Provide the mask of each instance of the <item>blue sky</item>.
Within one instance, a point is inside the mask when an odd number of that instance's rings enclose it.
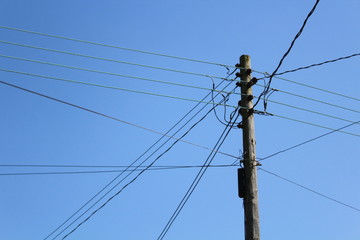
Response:
[[[240,54],[251,55],[253,70],[272,73],[315,1],[253,1],[215,0],[179,1],[161,0],[157,1],[123,0],[85,1],[3,0],[1,4],[0,25],[15,28],[151,52],[230,65],[237,64]],[[95,165],[127,166],[140,156],[161,136],[145,130],[106,118],[0,84],[1,132],[0,164]],[[200,76],[146,68],[0,43],[2,55],[112,73],[104,74],[0,57],[1,69],[53,77],[196,100],[202,99],[210,91],[114,76],[119,74],[208,88],[212,88],[212,81],[208,76],[226,77],[227,71],[225,67],[146,54],[65,40],[0,28],[0,41],[15,43],[97,57],[201,74]],[[44,239],[115,177],[118,173],[0,176],[0,213],[0,239]],[[66,239],[156,239],[164,227],[197,174],[198,168],[147,171]],[[360,216],[357,211],[301,188],[260,170],[258,174],[261,235],[263,239],[358,239]],[[263,168],[353,207],[360,209],[360,195],[356,185],[360,181],[359,144],[360,129],[358,125],[343,130],[349,133],[335,133],[263,161]],[[16,73],[0,71],[1,80],[69,102],[164,134],[194,106],[196,102],[65,82]],[[243,239],[243,201],[237,197],[236,167],[208,168],[198,186],[164,239]],[[321,1],[302,34],[281,67],[279,72],[359,52],[360,32],[358,27],[360,3],[354,0],[342,1]],[[279,92],[272,94],[267,109],[270,113],[334,129],[342,127],[360,119],[359,101],[274,78],[272,88],[318,100],[312,101]],[[326,133],[330,130],[273,116],[256,116],[257,157],[261,158]],[[283,75],[286,79],[355,98],[359,97],[359,57]],[[202,165],[209,154],[208,150],[180,142],[156,162],[156,166]],[[212,112],[183,139],[210,148],[214,146],[224,128]],[[113,170],[108,168],[31,168],[2,166],[0,173]],[[233,128],[220,151],[239,157],[242,147],[242,132]],[[232,164],[235,158],[219,154],[214,160],[213,164]],[[47,239],[61,239],[86,217],[89,213],[55,238],[58,232]],[[209,105],[181,131],[179,137],[209,110]],[[144,164],[149,164],[171,145],[171,140]],[[312,113],[277,104],[276,102],[326,114],[332,117]],[[227,104],[236,105],[240,95],[233,94]],[[352,111],[323,104],[318,101],[342,106]],[[258,95],[262,90],[262,86],[254,86],[254,94]],[[223,114],[223,107],[218,107],[219,116]],[[253,73],[255,77],[264,77],[259,73]]]

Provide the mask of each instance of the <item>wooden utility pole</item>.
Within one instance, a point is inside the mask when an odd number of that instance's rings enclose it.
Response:
[[[245,225],[245,240],[260,240],[260,235],[259,217],[258,208],[258,196],[257,175],[256,146],[254,122],[253,98],[252,91],[252,85],[256,83],[254,79],[251,78],[251,67],[250,56],[246,55],[242,55],[240,58],[241,95],[240,110],[242,117],[243,141],[243,165],[244,167],[242,171],[243,177],[243,193],[244,203]]]

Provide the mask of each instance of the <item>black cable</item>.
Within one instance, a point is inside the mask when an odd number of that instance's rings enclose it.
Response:
[[[290,183],[297,186],[302,188],[313,193],[318,195],[322,197],[335,202],[342,205],[357,211],[360,212],[360,209],[347,204],[335,199],[321,193],[319,193],[319,192],[304,186],[286,178],[280,176],[276,174],[264,169],[259,167],[258,169],[272,175]]]
[[[360,53],[356,53],[348,56],[337,58],[332,60],[328,60],[320,63],[314,64],[309,65],[304,67],[300,67],[292,70],[288,70],[280,73],[275,74],[275,76],[283,75],[284,74],[293,72],[310,68],[323,65],[328,63],[332,63],[338,61],[350,58],[357,56],[360,56]]]
[[[265,96],[268,94],[271,84],[273,78],[281,66],[284,60],[290,52],[296,41],[299,38],[303,31],[305,27],[308,20],[315,10],[320,0],[316,0],[316,2],[315,4],[308,14],[303,23],[302,26],[292,41],[290,45],[290,46],[281,59],[278,65],[274,71],[271,75],[265,90],[260,94],[259,98],[261,98],[263,96],[267,97]],[[255,107],[258,103],[261,100],[259,99],[258,99],[254,106]],[[263,110],[266,112],[266,109]],[[266,105],[265,102],[264,105]]]
[[[158,238],[158,240],[162,240],[165,236],[168,231],[183,208],[188,200],[200,181],[204,174],[215,157],[216,156],[216,152],[211,152],[206,160],[204,164],[204,167],[200,169],[197,175],[188,190],[176,209],[168,222],[160,234]],[[232,126],[236,121],[239,116],[237,109],[235,111],[237,112],[237,116],[233,123],[229,123],[225,128],[216,144],[215,145],[213,149],[215,150],[217,147],[217,151],[221,147],[230,132],[232,128]],[[232,119],[231,117],[230,122]]]

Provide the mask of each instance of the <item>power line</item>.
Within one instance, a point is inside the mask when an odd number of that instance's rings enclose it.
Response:
[[[84,208],[93,200],[107,188],[123,174],[121,173],[118,175],[104,187],[94,196],[89,200],[79,209],[66,220],[58,227],[45,238],[46,239],[53,234]],[[55,238],[58,236],[78,220],[82,216],[97,204],[101,200],[107,195],[116,187],[126,179],[133,171],[119,181],[108,191],[80,216],[71,223],[68,226],[55,236]],[[163,143],[151,154],[137,166],[136,165],[135,170],[143,164],[166,144],[171,139],[169,138]],[[169,133],[183,120],[194,110],[198,107],[200,103],[197,103],[194,107],[171,128],[165,133],[167,134]],[[196,113],[181,127],[171,136],[174,136],[181,130],[207,106],[207,103]],[[161,141],[164,136],[159,139],[139,157],[126,169],[128,169],[132,166],[158,143]],[[230,81],[222,90],[226,89],[231,83]],[[210,94],[209,92],[202,100],[205,100]],[[220,86],[225,80],[224,80],[216,86],[216,88]],[[230,74],[226,77],[230,77]]]
[[[289,73],[314,67],[323,65],[328,63],[332,63],[338,61],[350,58],[358,56],[360,56],[360,53],[356,53],[354,54],[338,58],[332,60],[328,60],[320,63],[313,64],[306,66],[297,68],[292,70],[288,70],[280,73],[277,73],[276,76],[277,76]]]
[[[301,120],[296,119],[284,116],[275,114],[271,114],[269,115],[281,118],[288,120],[297,122],[313,126],[329,130],[336,131],[346,134],[351,135],[358,137],[360,137],[360,135],[358,134],[353,133],[349,132],[342,131],[332,128],[317,124],[308,122]],[[359,122],[353,122],[352,125],[357,124],[359,124]]]
[[[279,154],[284,153],[293,149],[304,145],[319,139],[334,133],[337,132],[341,132],[341,130],[360,123],[360,121],[357,121],[337,129],[333,129],[332,131],[326,133],[310,139],[306,141],[300,143],[288,148],[282,150],[270,155],[263,158],[259,158],[259,161],[262,161],[275,156]]]
[[[117,192],[113,195],[99,207],[94,211],[86,218],[82,221],[74,228],[67,234],[61,239],[63,239],[67,238],[70,235],[75,231],[83,224],[86,222],[100,210],[104,207],[114,198],[118,195],[126,188],[131,184],[140,176],[154,164],[155,164],[158,159],[159,159],[173,147],[178,141],[184,137],[199,123],[217,106],[213,106],[209,111],[186,132],[168,148],[162,153],[149,165],[141,171],[130,181],[125,185]],[[109,193],[122,182],[121,180],[121,182],[117,184],[111,189],[101,198],[97,201],[91,206],[82,214],[65,228],[65,229],[55,236],[55,238],[58,236],[72,225],[81,217],[89,211],[104,197]],[[141,163],[142,165],[146,160]]]
[[[183,84],[152,79],[121,74],[109,72],[100,71],[96,70],[77,67],[59,64],[49,62],[45,62],[31,59],[21,58],[12,56],[2,55],[0,53],[0,57],[8,58],[18,60],[32,62],[37,63],[54,66],[66,68],[71,69],[84,71],[102,74],[120,77],[147,81],[171,85],[186,87],[191,88],[211,91],[213,89]],[[11,71],[17,73],[19,72]],[[2,70],[5,71],[7,70]]]
[[[134,66],[148,68],[160,70],[173,72],[191,75],[202,76],[202,77],[206,77],[209,75],[197,73],[184,71],[173,69],[165,68],[154,66],[147,65],[123,61],[98,57],[93,56],[74,53],[63,51],[45,48],[27,45],[9,42],[4,41],[0,41],[0,43],[2,43],[19,46],[24,47],[41,50],[47,51],[64,54],[80,57],[88,58],[93,59],[111,62],[122,64],[125,64]],[[224,80],[222,79],[225,79],[217,76],[211,76],[211,77]]]
[[[191,185],[184,196],[174,212],[166,225],[163,229],[158,238],[158,240],[162,240],[165,236],[179,214],[194,191],[203,176],[208,168],[207,166],[211,164],[216,155],[216,153],[214,154],[210,153],[204,164],[204,167],[201,168],[198,173]],[[213,149],[215,150],[215,149],[219,150],[222,145],[230,132],[234,124],[239,116],[238,109],[236,109],[235,112],[237,115],[234,121],[235,122],[231,122],[234,115],[231,116],[230,121],[226,127],[225,128],[218,140]],[[227,130],[228,126],[230,128]]]
[[[283,180],[288,182],[299,187],[311,192],[320,196],[327,199],[342,205],[354,210],[360,212],[360,209],[352,206],[343,202],[340,201],[328,196],[323,194],[319,192],[304,186],[293,181],[278,175],[274,173],[259,167],[258,169],[262,171],[272,175]]]
[[[271,90],[278,92],[279,92],[293,96],[309,100],[315,102],[323,104],[334,107],[345,110],[353,112],[360,113],[360,111],[358,110],[353,109],[342,106],[327,102],[318,99],[307,97],[302,95],[296,94],[286,91],[278,89],[271,88]]]
[[[130,51],[147,54],[176,59],[195,62],[214,65],[221,66],[230,67],[234,67],[234,66],[217,63],[207,61],[199,60],[188,58],[181,57],[164,54],[146,51],[128,48],[117,46],[106,44],[89,41],[72,38],[70,38],[62,36],[54,35],[43,33],[32,31],[21,29],[4,26],[0,26],[0,28],[21,32],[33,34],[38,35],[55,38],[72,41],[89,44],[100,46],[113,48],[123,50]]]
[[[281,59],[278,65],[274,71],[271,75],[269,80],[267,88],[265,91],[268,91],[270,87],[273,76],[275,75],[281,66],[284,60],[290,52],[292,49],[297,39],[299,38],[303,31],[305,27],[308,20],[315,10],[320,0],[316,0],[316,2],[315,4],[308,14],[303,23],[300,29],[292,41],[290,45],[290,46]]]
[[[360,99],[355,97],[350,96],[343,94],[328,90],[321,88],[320,88],[306,84],[298,82],[293,80],[287,79],[282,77],[274,76],[274,78],[280,79],[280,80],[293,83],[294,84],[310,88],[320,91],[325,92],[329,94],[331,94],[342,97],[357,101],[360,101]]]
[[[284,60],[290,52],[292,49],[297,39],[299,38],[303,31],[305,27],[308,20],[315,10],[320,0],[316,0],[316,2],[315,4],[308,14],[303,23],[300,29],[292,41],[288,49],[282,57],[278,65],[271,75],[270,76],[269,80],[265,89],[260,95],[260,97],[262,96],[264,95],[265,100],[264,101],[264,110],[266,113],[266,109],[267,103],[266,101],[267,97],[266,97],[269,92],[273,77],[277,72],[281,66]],[[259,98],[257,102],[254,104],[254,108],[257,105],[260,100],[260,98]]]
[[[304,108],[295,106],[288,104],[283,103],[268,99],[267,101],[270,102],[280,105],[285,106],[296,109],[303,111],[304,111],[327,117],[339,120],[353,123],[354,121],[347,119],[338,117],[333,115],[327,114],[320,112]],[[264,101],[264,98],[260,98],[263,99]]]
[[[0,69],[0,71],[9,72],[17,74],[19,74],[31,76],[54,80],[66,82],[79,84],[92,86],[117,90],[142,94],[161,97],[170,98],[180,100],[196,102],[204,103],[208,103],[210,102],[198,101],[200,100],[185,98],[155,93],[141,91],[128,89],[118,87],[103,85],[85,82],[67,79],[42,75],[35,74],[10,70],[6,69]],[[235,106],[226,105],[229,107],[233,107]]]
[[[147,167],[143,167],[141,168],[133,169],[111,170],[103,170],[81,171],[68,171],[46,172],[24,172],[0,173],[0,176],[16,176],[35,175],[61,175],[82,174],[93,174],[114,173],[124,172],[135,171],[141,171],[145,169]],[[199,165],[195,165],[193,166],[153,166],[147,169],[147,171],[168,170],[183,169],[187,169],[200,168],[204,166]],[[211,165],[208,167],[213,168],[219,168],[232,167],[234,166],[229,164],[227,165],[223,164],[225,165]],[[122,168],[127,168],[130,166],[122,166]],[[95,167],[97,166],[92,166]],[[131,167],[134,168],[136,167]]]
[[[103,117],[111,119],[118,122],[124,123],[128,125],[142,129],[153,133],[177,140],[179,139],[178,138],[167,135],[154,130],[149,129],[129,122],[120,119],[115,117],[98,112],[78,105],[74,104],[43,94],[15,85],[0,80],[0,83],[11,87],[37,95],[63,104],[95,114]],[[206,147],[193,143],[183,140],[179,140],[179,141],[204,149],[211,150],[210,148]],[[233,156],[229,154],[221,152],[218,153],[236,158],[238,157],[234,156]]]

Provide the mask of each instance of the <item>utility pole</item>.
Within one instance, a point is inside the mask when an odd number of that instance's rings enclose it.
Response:
[[[243,131],[243,169],[239,169],[239,196],[243,198],[244,204],[245,226],[245,240],[260,240],[260,228],[259,223],[258,202],[257,169],[258,162],[256,160],[256,146],[254,122],[254,116],[252,86],[256,83],[256,79],[251,79],[251,67],[250,56],[246,55],[242,55],[240,58],[240,75],[241,81],[239,84],[241,87],[241,99],[240,103],[241,109],[239,110],[242,116],[242,122],[241,126]]]

